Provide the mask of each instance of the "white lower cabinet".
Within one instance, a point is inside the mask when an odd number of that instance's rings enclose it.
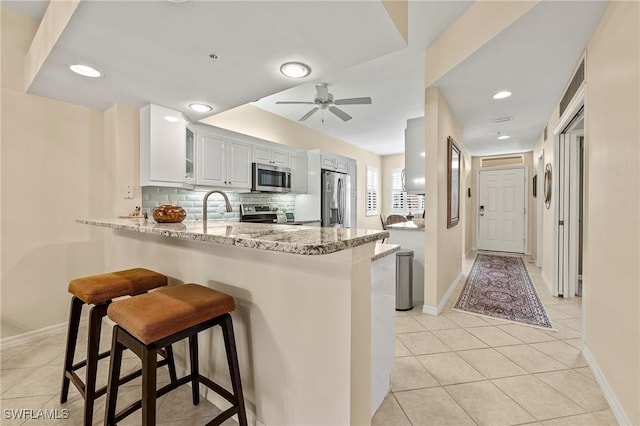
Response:
[[[196,183],[200,185],[244,189],[251,189],[251,165],[252,144],[222,136],[202,128],[198,128],[197,134],[198,164],[196,176]]]

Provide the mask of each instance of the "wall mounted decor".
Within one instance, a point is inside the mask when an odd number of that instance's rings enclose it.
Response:
[[[450,228],[458,224],[459,220],[460,190],[459,192],[460,180],[460,150],[453,138],[450,135],[447,140],[448,145],[447,166],[447,228]]]
[[[552,168],[551,163],[547,163],[545,167],[544,182],[544,195],[545,205],[548,210],[551,204],[552,188]]]
[[[532,190],[533,197],[537,197],[537,174],[533,177]]]

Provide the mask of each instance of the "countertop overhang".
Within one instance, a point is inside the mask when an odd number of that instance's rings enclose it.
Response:
[[[387,229],[392,230],[398,230],[419,231],[424,231],[425,228],[424,225],[419,226],[414,223],[415,222],[410,221],[409,222],[405,222],[388,225],[387,224]]]
[[[208,222],[205,229],[203,221],[187,221],[180,223],[157,223],[152,220],[136,219],[76,219],[77,223],[135,232],[159,235],[179,239],[236,246],[302,255],[318,255],[329,254],[366,244],[375,242],[389,236],[388,231],[378,230],[335,228],[326,228],[298,225],[276,224],[256,224],[236,222]]]

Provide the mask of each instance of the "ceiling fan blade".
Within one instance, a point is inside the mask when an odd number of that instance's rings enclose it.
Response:
[[[313,105],[314,103],[315,102],[301,101],[277,101],[276,104],[302,104]]]
[[[350,115],[336,107],[332,106],[327,109],[340,118],[344,121],[347,121],[353,118]]]
[[[298,121],[304,121],[314,114],[315,112],[319,110],[319,108],[317,107],[312,109],[299,119]]]
[[[316,86],[317,94],[317,98],[323,100],[327,100],[329,97],[328,87],[325,85],[318,85]]]
[[[358,98],[349,98],[334,100],[334,104],[339,105],[348,105],[365,104],[369,104],[373,103],[370,97],[360,97]]]

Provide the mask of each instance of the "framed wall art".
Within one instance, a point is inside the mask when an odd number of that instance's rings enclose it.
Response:
[[[448,149],[447,162],[447,229],[457,225],[459,221],[460,199],[460,150],[455,141],[450,135],[447,140]]]

